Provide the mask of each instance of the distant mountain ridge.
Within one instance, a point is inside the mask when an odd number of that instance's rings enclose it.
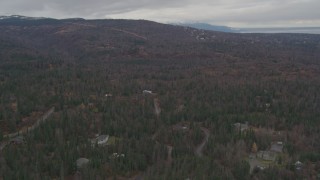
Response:
[[[50,19],[52,18],[38,17],[30,17],[18,15],[12,15],[8,16],[0,16],[0,20],[33,20],[46,19]]]
[[[8,16],[0,16],[0,25],[27,25],[25,26],[32,25],[51,24],[58,24],[62,22],[79,21],[85,21],[85,19],[81,18],[74,18],[58,19],[46,17],[32,17],[17,15],[12,15]]]
[[[172,25],[177,25],[186,27],[190,27],[198,29],[206,30],[223,32],[236,33],[289,33],[316,34],[320,34],[320,27],[284,27],[256,28],[234,28],[226,26],[210,25],[212,24],[202,23],[177,23]]]
[[[233,56],[242,57],[246,57],[250,53],[255,52],[251,57],[262,57],[267,53],[265,52],[266,47],[278,47],[287,46],[298,51],[298,47],[292,47],[293,42],[303,50],[309,45],[312,46],[318,42],[319,36],[288,34],[247,34],[218,32],[219,28],[227,32],[228,28],[215,26],[215,31],[201,30],[194,28],[189,28],[179,25],[173,25],[165,24],[144,20],[96,19],[88,20],[77,18],[62,19],[42,18],[32,18],[14,15],[15,16],[1,16],[0,23],[0,46],[6,47],[16,47],[18,52],[25,51],[30,54],[35,54],[40,51],[45,57],[47,53],[53,56],[65,57],[65,59],[99,59],[125,57],[146,57],[150,58],[157,57],[166,58],[170,57],[181,58],[196,58],[200,57],[204,58],[214,58],[222,54],[226,53]],[[15,52],[10,48],[6,51],[3,50],[7,57],[11,57],[10,53]],[[246,52],[242,49],[246,46]],[[275,52],[280,52],[277,48]]]
[[[213,25],[205,23],[177,23],[172,25],[177,25],[181,26],[190,27],[198,29],[200,29],[213,31],[228,32],[232,32],[234,33],[239,32],[237,30],[227,26],[223,26]]]
[[[320,34],[320,27],[280,27],[278,28],[243,28],[239,29],[239,32],[242,33],[292,33],[309,34]]]
[[[270,33],[289,33],[312,34],[320,34],[320,27],[288,27],[266,28],[236,28],[225,26],[216,25],[212,25],[207,23],[171,23],[170,25],[180,26],[187,27],[195,28],[201,30],[205,30],[221,32],[234,33],[265,33],[263,34]],[[46,17],[31,17],[19,15],[11,15],[7,16],[0,16],[0,25],[22,25],[20,24],[28,25],[53,23],[54,24],[61,22],[80,21],[86,21],[86,19],[80,18],[72,18],[58,19]]]

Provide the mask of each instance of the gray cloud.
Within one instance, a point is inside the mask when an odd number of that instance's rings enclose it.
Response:
[[[53,0],[0,0],[0,14],[18,14],[30,16],[36,16],[62,18],[76,17],[91,18],[107,18],[148,19],[163,22],[187,22],[194,21],[233,26],[320,26],[320,12],[318,9],[320,6],[320,0],[203,0],[199,2],[199,0],[141,0],[139,1],[133,0]]]

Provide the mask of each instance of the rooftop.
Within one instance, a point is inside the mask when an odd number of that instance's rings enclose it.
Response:
[[[97,141],[103,141],[107,138],[109,138],[109,135],[101,135],[97,137]]]
[[[248,123],[243,123],[245,124],[241,123],[235,123],[234,125],[236,129],[242,131],[240,132],[247,130],[249,127]]]

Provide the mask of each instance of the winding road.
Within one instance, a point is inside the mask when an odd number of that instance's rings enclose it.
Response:
[[[37,120],[32,126],[24,128],[21,130],[14,133],[7,134],[2,137],[6,138],[11,138],[16,137],[16,136],[25,134],[32,131],[36,128],[42,123],[46,121],[50,115],[54,112],[55,108],[53,106],[51,109],[47,111],[43,116],[42,114],[42,117]]]
[[[14,133],[10,133],[10,134],[3,135],[3,138],[8,138],[10,139],[15,137],[19,135],[22,135],[28,133],[32,131],[36,128],[42,123],[46,121],[54,111],[55,109],[56,108],[52,107],[43,115],[31,126],[24,128],[21,130]],[[0,142],[0,150],[1,152],[8,143],[8,141],[2,141],[4,142]]]
[[[167,163],[169,166],[172,162],[172,153],[173,147],[174,146],[166,145],[168,150],[168,154]]]
[[[198,145],[195,150],[195,155],[199,157],[202,157],[203,155],[203,149],[206,144],[208,141],[210,135],[210,131],[207,129],[203,127],[201,127],[201,130],[204,132],[205,136],[201,144]]]
[[[3,149],[7,144],[7,142],[3,142],[1,143],[0,144],[0,153]]]
[[[161,112],[161,108],[160,107],[158,98],[154,98],[154,108],[156,116],[159,117],[159,116]]]

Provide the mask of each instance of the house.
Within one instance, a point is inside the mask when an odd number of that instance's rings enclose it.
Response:
[[[97,146],[96,145],[100,146],[104,146],[107,145],[109,139],[109,135],[100,135],[100,137],[97,133],[96,138],[90,139],[91,145],[93,147]]]
[[[299,161],[297,161],[296,163],[295,161],[295,165],[294,163],[296,170],[301,170],[303,166],[303,163]]]
[[[114,153],[109,157],[112,158],[123,158],[126,156],[123,154]]]
[[[143,94],[145,95],[149,95],[153,94],[152,91],[148,90],[143,90]]]
[[[269,161],[275,161],[276,159],[276,154],[274,152],[270,151],[260,151],[257,153],[257,157],[264,160]]]
[[[24,142],[24,137],[20,135],[20,136],[15,137],[11,139],[10,138],[10,143],[13,144],[23,144]]]
[[[277,141],[279,142],[275,142],[271,143],[271,146],[270,151],[272,151],[278,153],[282,153],[283,151],[283,142],[281,141]]]
[[[88,107],[90,108],[94,108],[95,106],[95,104],[93,103],[88,103]]]
[[[77,158],[76,165],[78,169],[84,168],[89,162],[89,159],[85,158],[79,158],[78,160]]]
[[[237,131],[239,131],[243,132],[248,130],[249,128],[248,122],[244,123],[246,124],[240,123],[235,123],[234,126]]]
[[[109,137],[109,135],[101,135],[96,138],[97,140],[97,144],[100,146],[108,145],[107,144]]]

